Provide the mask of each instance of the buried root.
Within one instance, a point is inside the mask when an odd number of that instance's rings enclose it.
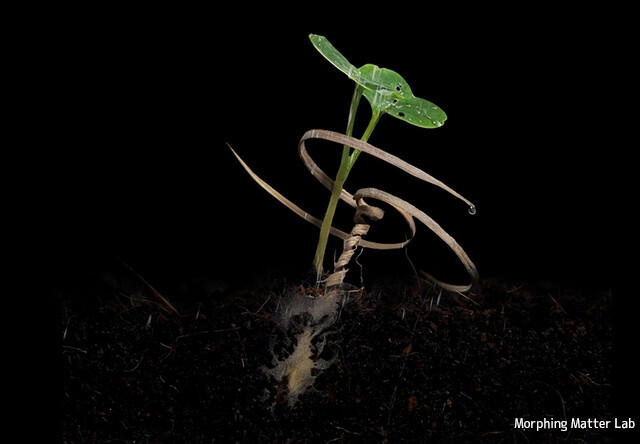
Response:
[[[337,356],[328,350],[329,337],[337,331],[333,327],[338,319],[342,304],[346,302],[347,294],[337,291],[320,298],[309,298],[296,289],[287,298],[282,311],[276,314],[276,320],[287,334],[280,344],[273,338],[270,347],[272,355],[271,367],[262,366],[262,370],[272,382],[275,390],[273,394],[273,404],[287,404],[290,408],[296,404],[300,396],[311,388],[319,374],[335,363]]]
[[[294,336],[294,342],[291,351],[285,352],[283,357],[277,357],[272,343],[272,368],[262,367],[266,375],[275,381],[275,404],[287,403],[290,408],[296,404],[300,395],[310,389],[320,373],[330,367],[337,360],[336,355],[329,359],[321,358],[329,337],[335,330],[331,328],[338,320],[341,308],[349,300],[343,284],[349,263],[362,238],[370,230],[359,211],[354,219],[356,223],[348,238],[344,242],[342,253],[334,266],[334,271],[322,282],[325,292],[314,297],[313,292],[309,295],[297,288],[284,303],[281,312],[277,314],[278,324],[286,331]],[[377,217],[375,211],[368,213],[373,219]]]
[[[349,238],[345,239],[343,251],[334,267],[334,272],[323,281],[324,294],[317,295],[302,288],[290,289],[290,294],[278,306],[275,318],[280,327],[288,334],[277,351],[275,342],[270,345],[272,356],[271,368],[262,367],[263,372],[274,382],[275,391],[273,404],[286,404],[290,407],[294,406],[302,394],[312,388],[317,377],[336,362],[336,354],[329,358],[322,357],[331,335],[338,331],[333,327],[339,319],[341,310],[348,301],[348,293],[343,282],[347,271],[346,266],[356,250],[362,236],[368,232],[369,225],[365,224],[361,217],[357,216],[357,222]]]

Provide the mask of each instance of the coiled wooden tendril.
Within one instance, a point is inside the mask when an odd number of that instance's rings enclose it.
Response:
[[[341,284],[347,271],[345,267],[349,262],[358,245],[364,248],[386,250],[403,248],[412,240],[416,232],[415,218],[428,227],[450,247],[463,264],[471,277],[471,283],[464,285],[454,285],[443,282],[423,272],[425,278],[446,290],[457,292],[463,292],[469,290],[478,278],[476,267],[459,244],[430,217],[409,203],[387,192],[374,188],[361,188],[353,195],[343,189],[339,198],[356,209],[356,224],[350,234],[332,227],[330,233],[345,240],[343,252],[334,266],[334,272],[324,281],[327,291]],[[370,144],[343,134],[325,130],[310,130],[303,135],[298,145],[299,154],[303,162],[312,175],[328,189],[332,190],[334,181],[321,170],[308,154],[305,144],[308,139],[322,139],[351,147],[369,154],[395,166],[417,178],[441,188],[468,204],[470,212],[475,213],[475,207],[471,202],[443,183],[412,165]],[[361,238],[368,232],[369,227],[360,216],[364,215],[373,220],[379,220],[384,213],[381,209],[367,204],[363,198],[376,199],[385,202],[401,214],[410,228],[411,235],[406,241],[395,243],[381,243],[369,241]],[[301,217],[319,227],[322,225],[322,221],[308,214],[283,196],[255,174],[229,146],[241,164],[254,180],[274,197]]]

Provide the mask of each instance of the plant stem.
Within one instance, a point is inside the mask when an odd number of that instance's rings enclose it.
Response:
[[[320,235],[314,259],[314,264],[317,280],[321,279],[323,272],[323,262],[331,227],[337,206],[345,182],[356,160],[361,152],[355,149],[350,154],[350,148],[344,145],[340,166],[333,185],[331,196],[320,231]],[[356,85],[351,103],[346,135],[351,136],[353,131],[356,113],[359,102],[364,90],[360,85]],[[381,115],[380,113],[374,113],[361,139],[366,142],[371,135]]]
[[[374,113],[372,116],[368,126],[365,131],[361,139],[362,141],[367,142],[376,126],[382,114],[383,113]],[[346,173],[348,174],[359,156],[361,151],[354,149],[350,156],[349,171]]]

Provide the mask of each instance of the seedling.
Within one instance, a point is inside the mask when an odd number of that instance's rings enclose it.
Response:
[[[370,102],[372,113],[370,121],[360,140],[366,142],[370,137],[380,118],[386,113],[417,126],[425,128],[436,128],[444,124],[447,116],[440,108],[428,101],[414,96],[408,84],[399,74],[394,71],[371,64],[367,64],[358,69],[353,65],[324,37],[312,34],[310,38],[314,46],[324,57],[356,83],[350,106],[346,135],[352,136],[356,115],[362,95]],[[318,279],[322,276],[324,256],[330,229],[343,186],[361,151],[355,148],[351,150],[346,144],[343,148],[341,163],[333,185],[331,198],[322,224],[314,261],[316,272]]]
[[[459,244],[430,217],[409,203],[384,191],[373,188],[362,188],[352,195],[344,189],[344,185],[358,157],[363,151],[388,163],[415,177],[439,187],[466,203],[470,214],[475,214],[475,206],[468,200],[438,180],[412,165],[367,143],[382,115],[387,114],[421,128],[439,128],[447,119],[445,112],[434,104],[424,99],[415,97],[407,82],[395,71],[369,64],[356,68],[325,37],[311,34],[310,39],[314,47],[331,63],[356,83],[350,106],[346,135],[325,130],[310,130],[303,135],[298,146],[299,155],[311,174],[332,192],[324,219],[320,221],[287,199],[256,175],[231,148],[241,164],[254,180],[274,197],[304,219],[320,227],[320,235],[313,262],[318,284],[323,286],[324,291],[316,292],[316,298],[298,294],[291,295],[278,315],[281,326],[287,331],[293,324],[296,335],[293,350],[282,356],[274,355],[272,368],[264,370],[284,392],[290,405],[294,404],[302,393],[312,385],[319,371],[329,366],[332,361],[318,358],[326,344],[326,331],[338,318],[338,305],[347,298],[341,290],[350,260],[358,247],[387,250],[406,247],[416,233],[415,219],[427,226],[450,247],[461,261],[472,278],[472,283],[465,285],[447,284],[423,272],[423,277],[444,289],[457,292],[466,292],[477,278],[476,268]],[[374,221],[383,217],[384,211],[366,203],[364,198],[384,201],[401,214],[409,226],[412,236],[405,241],[394,243],[378,243],[361,238],[368,233],[369,226],[364,217]],[[341,162],[334,180],[330,179],[311,158],[306,149],[305,141],[318,138],[343,145]],[[339,199],[356,208],[355,224],[350,233],[338,230],[332,224]],[[323,265],[329,233],[344,239],[343,251],[334,265],[333,273],[327,276],[324,272]],[[360,139],[352,137],[356,115],[363,95],[371,106],[371,115],[369,123]]]

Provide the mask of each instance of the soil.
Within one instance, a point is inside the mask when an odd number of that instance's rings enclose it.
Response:
[[[164,294],[182,315],[177,317],[134,273],[114,263],[112,268],[59,288],[55,295],[61,306],[63,373],[62,427],[63,442],[200,443],[456,442],[519,442],[613,442],[615,429],[514,429],[515,418],[528,420],[615,419],[619,413],[614,400],[613,319],[611,292],[483,280],[468,298],[419,287],[413,282],[377,282],[365,291],[352,291],[327,349],[338,361],[318,376],[313,390],[303,395],[293,409],[278,400],[261,367],[270,364],[273,341],[284,334],[271,315],[285,290],[301,284],[260,278],[257,282],[187,281]]]

